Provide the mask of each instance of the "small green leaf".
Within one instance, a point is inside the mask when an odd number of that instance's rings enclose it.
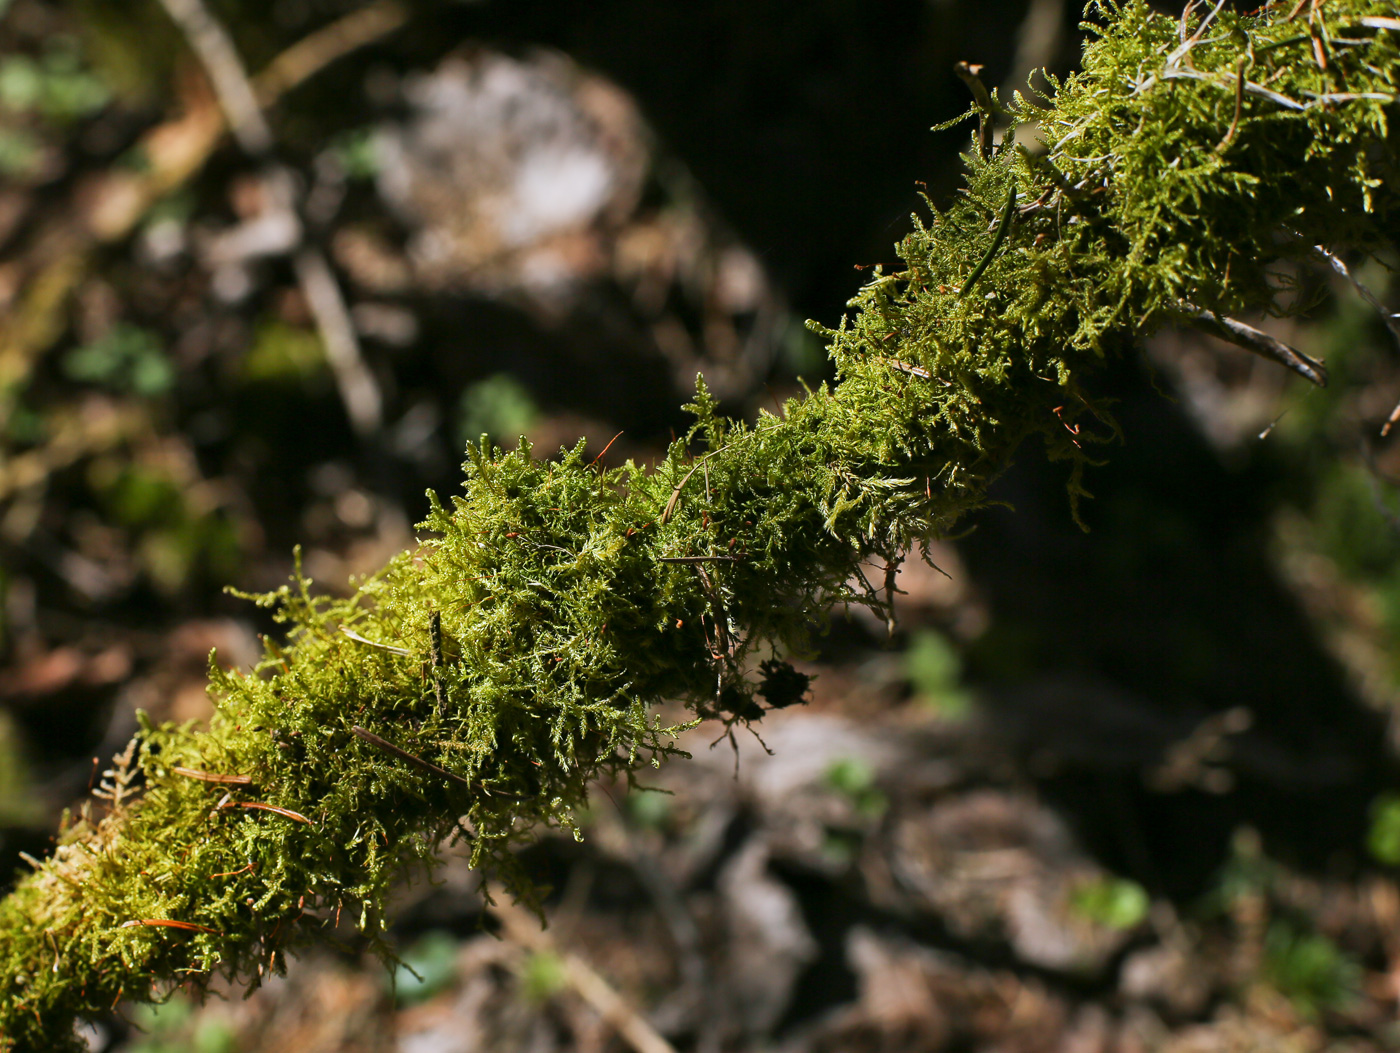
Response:
[[[1145,890],[1134,881],[1106,876],[1100,879],[1085,883],[1076,890],[1071,901],[1074,910],[1086,919],[1122,932],[1134,928],[1146,918],[1150,905],[1150,900]]]
[[[564,961],[555,953],[548,951],[531,952],[525,960],[521,974],[523,993],[528,1000],[537,1004],[545,1002],[563,989],[567,983],[567,971]]]
[[[1381,863],[1392,866],[1400,865],[1400,794],[1390,792],[1379,795],[1372,804],[1370,826],[1367,837],[1367,846],[1372,856]]]

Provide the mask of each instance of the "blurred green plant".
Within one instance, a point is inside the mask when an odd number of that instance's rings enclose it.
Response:
[[[1146,919],[1150,906],[1150,899],[1142,886],[1131,880],[1105,875],[1076,886],[1071,898],[1071,907],[1080,916],[1097,924],[1121,931],[1134,929]]]
[[[63,369],[71,379],[145,397],[157,397],[170,391],[175,381],[175,371],[158,336],[149,329],[126,323],[118,323],[106,334],[93,342],[73,349],[63,359]]]
[[[13,54],[0,58],[0,107],[17,114],[35,113],[51,121],[68,122],[90,116],[108,104],[111,93],[101,79],[85,68],[75,42],[68,38],[56,37],[49,41],[42,56],[36,58],[23,54]]]
[[[797,316],[788,316],[778,339],[779,352],[784,364],[791,373],[813,380],[826,376],[828,368],[828,361],[825,348],[819,338],[805,326]]]
[[[48,434],[48,423],[42,414],[24,402],[18,402],[11,407],[8,418],[3,421],[4,438],[16,446],[30,446],[42,442]]]
[[[37,172],[43,157],[43,144],[39,137],[27,129],[0,126],[0,175],[14,179],[24,179],[32,176]]]
[[[826,771],[825,779],[828,786],[849,800],[854,806],[858,814],[864,817],[874,819],[883,815],[888,807],[888,799],[876,784],[874,771],[867,762],[859,758],[842,758],[833,762]]]
[[[1256,897],[1267,897],[1279,880],[1280,867],[1265,855],[1261,837],[1252,827],[1241,827],[1235,831],[1231,841],[1230,855],[1221,869],[1215,884],[1201,900],[1199,909],[1203,916],[1217,916],[1228,914],[1240,900]]]
[[[627,813],[635,825],[644,829],[658,829],[664,826],[672,812],[672,796],[666,792],[638,787],[627,796]]]
[[[196,575],[215,581],[227,580],[242,564],[242,547],[235,524],[220,508],[199,508],[182,482],[157,468],[138,461],[128,463],[105,459],[95,462],[88,471],[89,480],[109,520],[137,536],[134,546],[141,568],[159,590],[168,594],[180,590]]]
[[[1367,847],[1373,858],[1382,863],[1391,866],[1400,865],[1400,793],[1388,792],[1378,796],[1372,804],[1370,811],[1370,824],[1367,836]]]
[[[391,985],[397,1004],[410,1005],[425,1001],[451,986],[457,978],[458,939],[449,932],[435,930],[424,934],[401,952],[391,974]]]
[[[226,1021],[207,1014],[195,1015],[193,1003],[187,998],[176,995],[164,1003],[138,1006],[133,1014],[133,1023],[142,1034],[126,1048],[128,1053],[234,1053],[238,1046],[235,1031]]]
[[[946,636],[932,629],[919,629],[912,633],[905,654],[906,675],[920,700],[931,709],[950,719],[960,719],[968,714],[973,704],[972,694],[961,686],[962,664],[960,656]]]
[[[367,180],[377,176],[382,166],[382,161],[378,150],[375,129],[366,127],[352,130],[342,133],[334,139],[329,148],[347,178],[353,180]]]
[[[1332,940],[1321,934],[1300,929],[1280,919],[1270,925],[1265,940],[1261,975],[1307,1017],[1315,1017],[1325,1011],[1342,1008],[1358,994],[1362,972],[1356,960],[1341,951]]]
[[[282,384],[302,382],[322,375],[327,367],[323,343],[317,333],[309,329],[295,326],[278,319],[266,319],[258,326],[251,345],[241,363],[241,375],[244,382]]]
[[[12,718],[5,711],[0,711],[0,825],[16,827],[31,826],[43,820],[43,809],[33,789],[23,747],[23,740]]]
[[[567,972],[565,964],[561,957],[552,951],[543,950],[530,952],[523,962],[521,972],[522,989],[526,999],[538,1005],[544,1003],[564,989],[567,984]]]
[[[528,389],[510,374],[497,373],[466,387],[459,400],[455,433],[460,448],[479,441],[484,434],[497,442],[511,442],[529,430],[539,418],[540,411]]]
[[[849,866],[858,856],[862,843],[859,837],[849,832],[828,829],[824,833],[820,850],[820,856],[827,864],[839,868]]]

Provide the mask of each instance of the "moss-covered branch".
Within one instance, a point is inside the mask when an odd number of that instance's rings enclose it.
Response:
[[[1182,25],[1134,1],[1097,12],[1105,31],[1086,49],[1084,70],[1039,103],[1019,99],[1011,112],[1038,126],[1044,152],[1016,149],[1014,128],[988,156],[970,155],[967,185],[947,209],[919,220],[898,247],[905,268],[873,277],[829,342],[839,381],[747,426],[721,417],[701,384],[694,429],[657,468],[599,469],[581,445],[551,461],[518,451],[470,450],[464,496],[432,508],[425,541],[340,601],[314,595],[305,581],[265,599],[291,627],[252,675],[211,671],[218,711],[210,727],[149,727],[110,778],[108,796],[68,824],[56,852],[0,903],[0,1049],[53,1050],[70,1043],[74,1018],[222,973],[256,980],[343,910],[375,934],[393,877],[458,836],[523,894],[510,849],[546,825],[566,825],[599,773],[626,773],[673,752],[674,732],[655,716],[658,702],[681,698],[698,717],[749,718],[782,697],[775,675],[762,695],[743,676],[751,653],[803,653],[811,628],[831,603],[882,599],[850,588],[871,555],[892,563],[975,508],[1023,441],[1035,437],[1070,466],[1074,493],[1092,434],[1108,437],[1113,425],[1093,404],[1095,365],[1163,324],[1281,307],[1289,272],[1280,262],[1305,259],[1315,246],[1380,248],[1397,213],[1395,158],[1386,123],[1400,74],[1400,32],[1382,4],[1332,0],[1312,18],[1287,19],[1288,6]]]

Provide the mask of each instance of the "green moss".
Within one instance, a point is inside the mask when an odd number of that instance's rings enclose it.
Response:
[[[1145,890],[1134,881],[1106,876],[1083,884],[1075,890],[1071,900],[1071,907],[1083,918],[1119,931],[1126,931],[1135,928],[1145,920],[1150,908],[1150,900]]]
[[[175,371],[157,336],[151,331],[121,322],[100,339],[70,351],[63,360],[64,370],[71,379],[100,385],[119,391],[128,391],[144,397],[155,397],[168,393],[175,381]]]
[[[961,686],[962,661],[958,653],[944,635],[932,629],[923,629],[912,633],[905,656],[905,663],[907,676],[922,702],[930,708],[950,719],[958,719],[966,716],[973,706],[972,695]]]
[[[1314,1018],[1324,1011],[1342,1008],[1358,996],[1362,971],[1359,963],[1339,949],[1335,943],[1322,934],[1300,930],[1285,922],[1277,921],[1269,927],[1264,946],[1263,976],[1305,1015]]]
[[[475,383],[464,390],[458,405],[456,431],[459,443],[463,447],[487,434],[497,441],[506,441],[529,431],[541,415],[529,391],[517,380],[508,374],[498,373]]]
[[[285,384],[310,380],[322,375],[326,368],[325,352],[319,336],[313,330],[297,327],[275,319],[265,321],[259,326],[251,347],[240,365],[243,380],[253,383]]]
[[[820,616],[833,605],[860,601],[884,610],[881,582],[863,583],[871,558],[896,563],[918,542],[945,532],[974,507],[1027,438],[1068,464],[1072,499],[1092,447],[1115,433],[1091,391],[1096,365],[1194,306],[1228,311],[1275,308],[1279,262],[1305,258],[1315,243],[1378,246],[1395,208],[1386,108],[1400,71],[1396,34],[1358,25],[1373,4],[1334,0],[1318,16],[1333,52],[1326,72],[1284,43],[1297,34],[1276,9],[1251,17],[1223,13],[1182,65],[1177,23],[1136,2],[1096,7],[1104,28],[1085,52],[1084,68],[1041,104],[1017,100],[1012,112],[1038,124],[1048,149],[1037,156],[1005,146],[969,160],[967,186],[946,209],[920,216],[897,248],[905,268],[873,276],[836,329],[824,329],[838,381],[749,424],[724,419],[701,382],[690,408],[697,422],[655,468],[600,469],[582,443],[549,461],[520,449],[469,448],[464,492],[445,506],[434,497],[421,542],[343,600],[317,595],[303,577],[261,601],[289,628],[250,675],[210,669],[217,712],[209,728],[145,726],[128,764],[113,767],[106,818],[91,809],[68,824],[55,856],[0,903],[0,1048],[61,1049],[76,1015],[105,1011],[116,999],[157,997],[220,972],[256,983],[342,911],[377,940],[392,881],[407,868],[430,867],[442,841],[465,839],[476,865],[496,871],[514,894],[531,897],[512,850],[547,826],[573,827],[595,777],[625,777],[678,752],[657,703],[682,699],[697,717],[756,719],[764,709],[743,673],[750,654],[804,655]],[[1243,59],[1252,83],[1269,85],[1237,99],[1233,78]],[[132,797],[122,787],[140,771],[145,787]],[[188,771],[246,780],[213,783]]]

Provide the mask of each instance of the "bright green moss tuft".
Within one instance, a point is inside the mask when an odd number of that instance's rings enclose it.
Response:
[[[1158,327],[1202,311],[1283,310],[1280,262],[1307,258],[1317,243],[1366,249],[1380,245],[1397,206],[1387,115],[1400,73],[1400,33],[1363,19],[1388,12],[1361,0],[1332,0],[1315,23],[1329,66],[1318,68],[1304,24],[1285,22],[1283,8],[1184,27],[1136,1],[1096,7],[1103,29],[1086,51],[1084,69],[1039,103],[1017,98],[1014,119],[1036,123],[1048,149],[1037,155],[1004,144],[970,160],[966,187],[945,210],[930,209],[898,247],[904,270],[875,275],[828,338],[839,381],[749,425],[722,418],[701,381],[691,407],[697,424],[656,469],[598,469],[582,445],[547,460],[521,449],[470,448],[464,494],[445,507],[434,498],[423,541],[341,601],[314,594],[306,580],[257,601],[275,608],[290,630],[250,675],[210,670],[218,712],[210,728],[149,727],[107,780],[109,801],[69,822],[56,854],[0,904],[0,1049],[64,1049],[75,1017],[223,973],[256,981],[341,911],[377,935],[391,881],[407,867],[429,865],[444,840],[467,838],[475,860],[529,898],[511,849],[546,825],[568,826],[598,774],[626,774],[678,751],[655,706],[680,698],[700,717],[751,719],[765,699],[743,675],[751,648],[803,654],[818,616],[835,603],[884,604],[880,572],[975,508],[1024,440],[1038,437],[1051,457],[1070,462],[1073,497],[1091,445],[1115,434],[1089,383],[1098,363]]]

